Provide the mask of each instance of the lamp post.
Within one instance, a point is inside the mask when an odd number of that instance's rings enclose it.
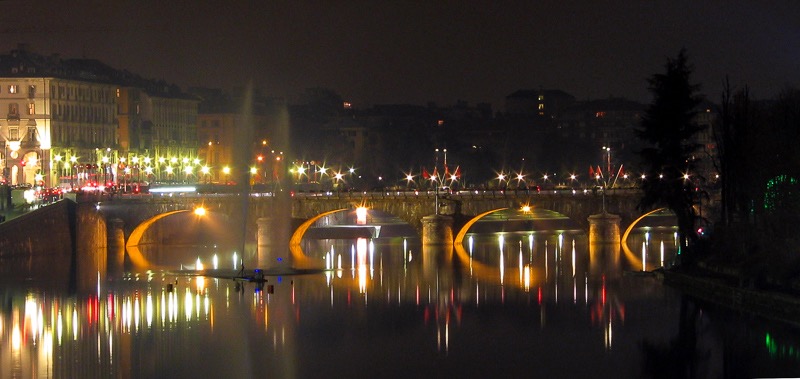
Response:
[[[607,173],[608,177],[606,177],[603,184],[602,199],[602,207],[603,213],[606,213],[606,206],[605,193],[608,187],[609,182],[611,175],[611,148],[603,145],[603,150],[607,152]]]
[[[603,150],[607,152],[607,173],[608,177],[606,179],[606,187],[612,175],[611,168],[611,147],[605,146],[603,146]]]

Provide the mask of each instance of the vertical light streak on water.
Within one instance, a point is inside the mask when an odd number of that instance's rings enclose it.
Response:
[[[185,289],[184,298],[184,304],[185,310],[184,308],[185,316],[185,321],[191,321],[192,312],[193,308],[193,299],[191,294],[188,288]]]
[[[474,241],[473,236],[469,236],[468,241],[468,246],[469,256],[472,257],[473,255]]]
[[[148,291],[148,292],[146,296],[146,320],[148,329],[152,328],[153,312],[154,312],[153,308],[153,304],[152,293]]]
[[[212,264],[214,269],[217,270],[219,265],[218,258],[217,254],[214,254],[212,258]]]
[[[650,239],[650,233],[651,232],[647,231],[645,233],[645,243],[649,245]]]
[[[351,274],[353,279],[355,279],[356,269],[357,269],[356,260],[356,249],[355,245],[351,245]]]
[[[374,243],[371,239],[369,242],[369,274],[370,279],[373,279],[374,273],[374,256],[375,248]]]
[[[200,321],[200,312],[202,305],[199,292],[196,292],[194,301],[195,309],[195,318]]]
[[[57,328],[56,326],[57,332],[58,343],[61,347],[63,328],[62,313],[60,309],[59,308],[57,319]]]
[[[664,241],[662,240],[660,243],[660,255],[661,267],[664,267],[665,263],[665,257],[664,253],[665,253]]]
[[[503,249],[504,241],[504,236],[500,235],[498,238],[499,251],[500,255],[499,257],[500,281],[501,287],[504,283],[504,273],[505,269],[504,264],[505,264],[504,259]]]
[[[529,259],[532,263],[533,260],[534,244],[534,238],[533,234],[529,234],[528,236],[529,252],[530,256]]]
[[[140,312],[141,314],[140,300],[137,296],[134,300],[134,306],[133,310],[134,320],[134,326],[136,331],[140,330],[139,329],[140,323]]]
[[[643,242],[642,245],[642,271],[646,271],[646,242]]]
[[[165,294],[162,289],[161,298],[161,320],[162,326],[165,324],[166,318],[167,305],[166,304],[166,298]]]
[[[576,252],[574,242],[573,240],[572,253],[572,277],[574,278],[576,274]]]
[[[237,258],[237,254],[234,250],[232,257],[233,265],[233,269],[236,270],[237,270],[238,259]]]
[[[524,282],[523,281],[523,257],[521,249],[520,248],[518,260],[519,258],[519,265],[518,263],[519,269],[519,275],[520,283]]]
[[[584,289],[585,299],[585,304],[588,304],[588,273],[585,273],[584,278],[585,285]]]

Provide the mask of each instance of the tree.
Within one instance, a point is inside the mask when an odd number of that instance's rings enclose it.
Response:
[[[693,68],[688,64],[685,49],[682,49],[676,58],[666,60],[665,73],[653,75],[648,81],[650,90],[654,97],[641,122],[641,128],[637,130],[637,135],[646,144],[641,153],[646,175],[642,185],[644,193],[639,207],[643,209],[650,209],[662,205],[673,211],[677,218],[681,247],[691,246],[698,239],[694,227],[698,217],[694,206],[701,195],[692,184],[692,180],[703,179],[692,176],[697,162],[695,156],[700,146],[693,137],[703,129],[695,122],[696,109],[702,99],[696,93],[700,86],[689,81]],[[687,249],[684,259],[690,262],[693,258],[692,249]]]

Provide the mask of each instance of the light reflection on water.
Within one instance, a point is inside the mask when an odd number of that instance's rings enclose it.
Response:
[[[578,231],[497,233],[468,236],[464,243],[465,261],[455,249],[421,246],[417,240],[394,238],[390,240],[310,240],[303,243],[304,252],[325,271],[314,275],[270,277],[263,286],[220,278],[179,275],[157,271],[121,274],[97,283],[96,292],[74,294],[33,290],[4,292],[4,305],[0,320],[0,377],[103,377],[219,377],[240,376],[319,377],[322,371],[334,377],[465,376],[522,377],[534,374],[563,377],[634,377],[642,375],[642,341],[667,345],[678,333],[684,303],[676,292],[662,286],[651,276],[625,274],[667,265],[675,256],[674,228],[650,228],[633,234],[628,242],[637,256],[625,257],[618,247],[588,246],[585,234]],[[795,373],[770,369],[800,362],[798,356],[774,352],[799,347],[797,333],[770,324],[702,311],[693,322],[707,326],[699,333],[700,346],[735,357],[747,355],[750,372],[761,375]],[[222,248],[164,247],[142,251],[148,260],[173,270],[194,270],[199,264],[216,267],[221,273],[236,274],[242,261],[249,269],[264,261],[256,252],[236,252]],[[697,364],[713,377],[725,369],[721,354],[703,361],[698,353]],[[722,338],[730,329],[739,332],[734,340]]]

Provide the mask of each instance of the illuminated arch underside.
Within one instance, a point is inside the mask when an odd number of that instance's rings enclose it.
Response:
[[[632,222],[628,227],[624,233],[621,239],[621,246],[626,257],[631,263],[635,267],[642,267],[642,260],[637,257],[627,246],[627,239],[629,235],[632,230],[641,220],[650,215],[657,212],[668,209],[666,208],[658,208],[642,215]]]
[[[471,274],[479,278],[489,279],[499,277],[499,270],[482,263],[473,260],[466,251],[463,246],[463,240],[470,227],[482,218],[493,213],[509,209],[507,207],[493,210],[482,213],[469,220],[461,229],[454,240],[454,248],[457,255],[460,260],[465,263],[468,263]]]
[[[157,215],[139,224],[131,233],[126,244],[126,250],[131,261],[135,266],[142,267],[152,266],[147,259],[143,256],[138,248],[139,243],[146,230],[155,222],[168,216],[179,213],[190,212],[193,210],[176,210]]]
[[[305,233],[315,222],[324,217],[334,213],[349,210],[346,208],[324,212],[307,220],[296,229],[290,239],[289,248],[296,268],[311,268],[314,261],[303,253],[300,243]]]

